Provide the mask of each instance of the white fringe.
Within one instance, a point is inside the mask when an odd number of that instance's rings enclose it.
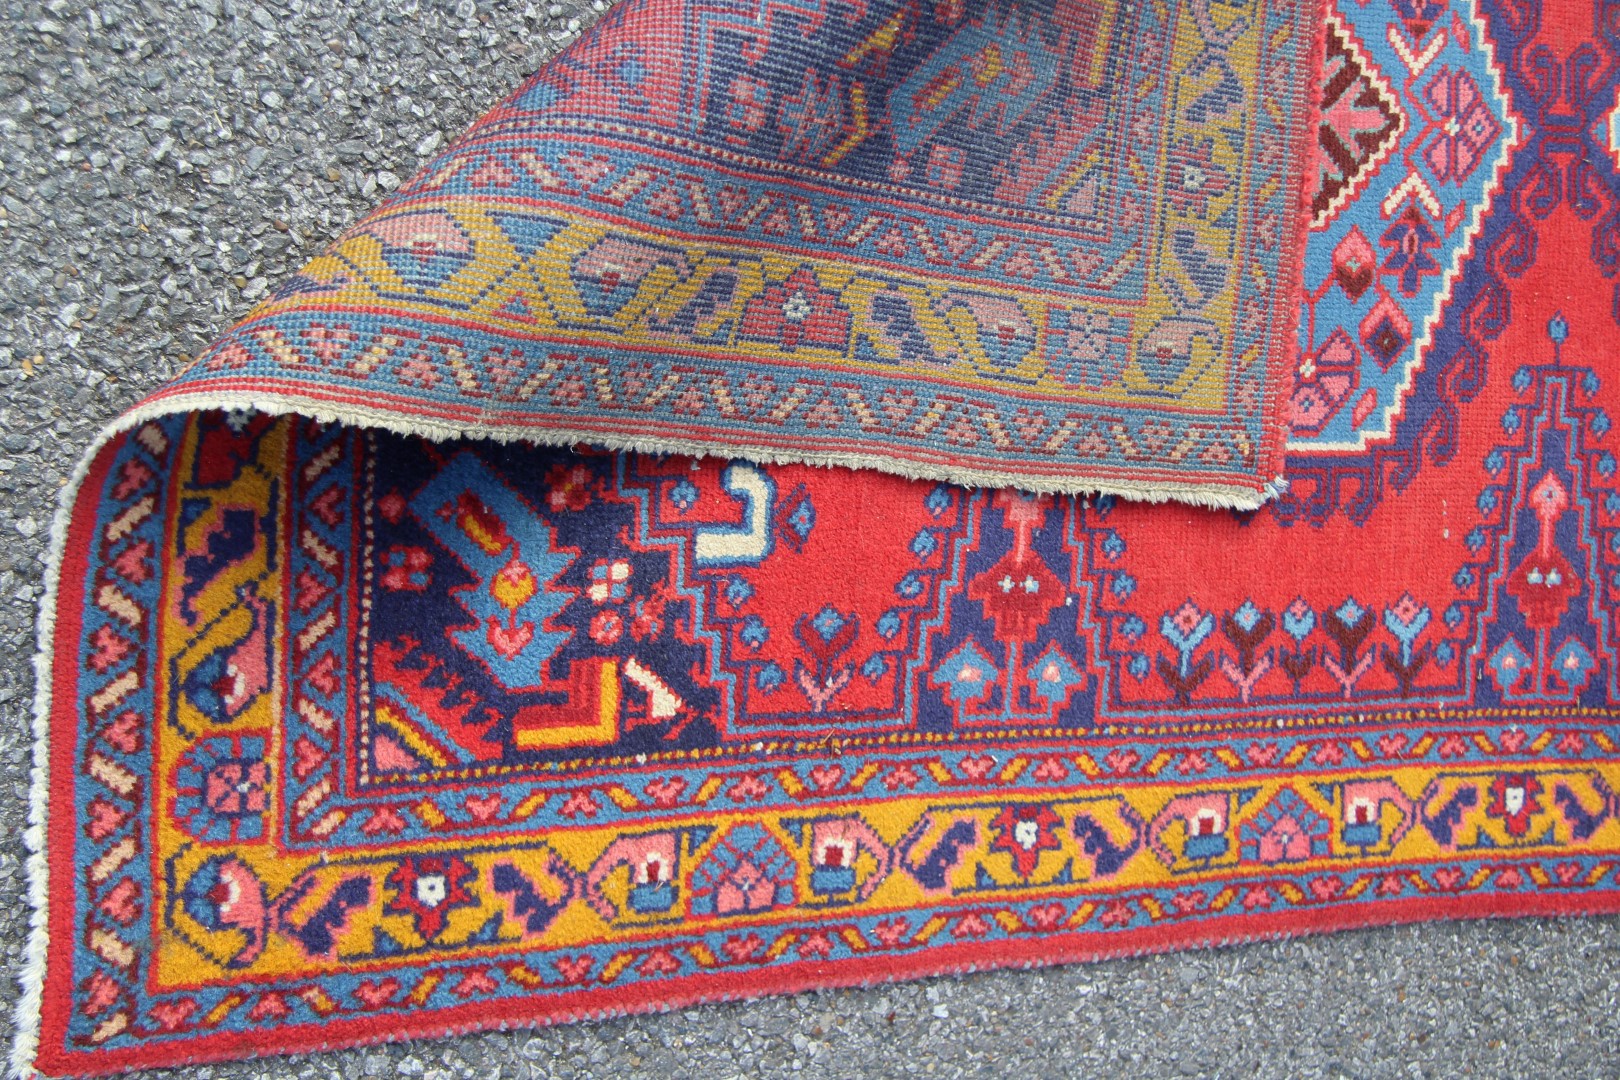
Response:
[[[324,422],[379,429],[441,441],[463,437],[554,446],[594,445],[617,451],[738,459],[767,464],[873,469],[907,478],[990,488],[1014,488],[1039,494],[1106,495],[1149,503],[1173,501],[1213,509],[1252,511],[1286,490],[1286,480],[1280,475],[1254,488],[1235,483],[1142,481],[1086,475],[1031,477],[1012,472],[914,461],[872,453],[801,450],[733,443],[718,445],[702,440],[660,436],[646,438],[568,427],[529,427],[518,424],[478,421],[461,423],[361,404],[342,403],[283,392],[268,397],[248,392],[194,392],[177,394],[140,403],[104,432],[98,446],[113,434],[159,416],[210,409],[250,410],[273,415],[298,414]]]

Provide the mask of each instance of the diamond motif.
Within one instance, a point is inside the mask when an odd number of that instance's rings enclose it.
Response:
[[[1317,152],[1317,186],[1312,198],[1313,224],[1320,228],[1338,206],[1342,205],[1393,149],[1405,124],[1404,114],[1383,75],[1357,45],[1352,34],[1336,21],[1328,22]]]

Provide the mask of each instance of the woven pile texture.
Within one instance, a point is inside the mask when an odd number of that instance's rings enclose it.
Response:
[[[675,1006],[695,1001],[1014,964],[1040,964],[1423,918],[1620,911],[1620,750],[1612,733],[1620,670],[1612,613],[1620,576],[1620,485],[1614,452],[1615,222],[1620,216],[1619,48],[1604,10],[1466,2],[1336,2],[1322,22],[1315,75],[1289,375],[1280,388],[1288,489],[1252,512],[962,486],[871,470],[552,446],[519,435],[469,393],[489,372],[442,342],[341,335],[353,267],[441,273],[451,232],[393,251],[375,223],[418,212],[395,200],[206,356],[182,388],[135,411],[92,454],[65,500],[42,636],[34,885],[40,917],[18,1063],[73,1074]],[[465,416],[433,418],[377,394],[361,406],[317,400],[353,363],[393,372],[410,352],[475,402]],[[296,382],[310,402],[227,376],[229,356],[291,341],[274,305],[315,317],[308,295],[332,289]],[[489,158],[475,137],[448,152],[446,169]],[[1207,28],[1238,15],[1186,7]],[[591,42],[630,32],[627,13]]]

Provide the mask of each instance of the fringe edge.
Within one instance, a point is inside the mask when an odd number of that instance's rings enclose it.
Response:
[[[218,408],[248,410],[274,415],[298,414],[323,422],[378,429],[440,441],[465,437],[553,446],[594,445],[617,451],[745,460],[765,464],[871,469],[915,480],[929,480],[972,487],[1013,488],[1037,494],[1116,497],[1149,503],[1178,502],[1210,509],[1253,511],[1287,490],[1287,480],[1279,475],[1268,480],[1196,482],[1099,477],[1083,473],[1067,476],[1031,477],[1019,472],[917,462],[873,453],[783,449],[658,435],[641,437],[568,426],[532,427],[477,421],[461,424],[363,405],[337,405],[328,400],[283,393],[267,396],[246,392],[197,392],[150,398],[123,415],[103,435],[98,447],[110,436],[133,425],[165,415]]]

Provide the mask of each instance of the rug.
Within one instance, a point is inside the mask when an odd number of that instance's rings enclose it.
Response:
[[[258,308],[160,397],[171,409],[274,402],[350,422],[396,423],[403,412],[433,432],[876,468],[921,479],[1253,507],[1277,490],[1284,450],[1287,374],[1303,223],[1297,209],[1310,143],[1319,0],[1201,0],[1136,7],[1113,0],[905,3],[626,0]]]
[[[1288,489],[1252,511],[967,486],[861,470],[443,435],[415,414],[360,426],[261,386],[265,409],[191,408],[216,374],[205,361],[183,390],[134,412],[87,461],[60,514],[42,638],[32,873],[36,928],[15,1062],[56,1076],[666,1009],[690,1003],[1005,966],[1046,964],[1424,919],[1620,911],[1620,633],[1620,489],[1613,424],[1620,393],[1620,5],[1483,0],[1334,0],[1322,26],[1285,408]],[[330,363],[288,368],[313,395],[339,365],[382,349],[337,289],[329,296]],[[272,311],[210,354],[265,348]],[[352,235],[316,270],[337,275]],[[318,287],[312,271],[272,306]],[[628,14],[591,41],[621,41]]]

